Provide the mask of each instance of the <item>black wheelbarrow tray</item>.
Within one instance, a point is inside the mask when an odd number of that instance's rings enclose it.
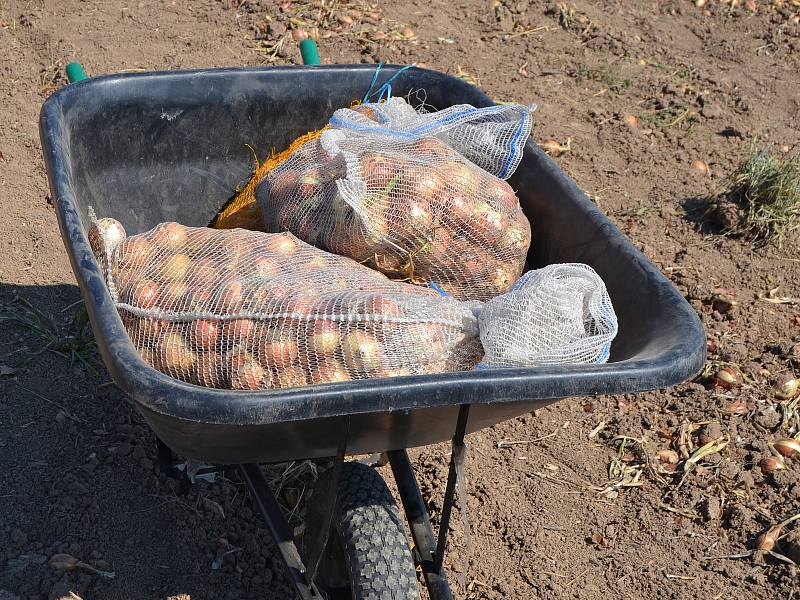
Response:
[[[183,383],[154,370],[141,359],[130,340],[109,295],[87,240],[88,208],[121,221],[129,234],[145,231],[165,220],[204,227],[248,176],[253,164],[250,145],[261,158],[284,148],[297,136],[324,125],[334,110],[361,98],[375,76],[375,67],[341,65],[124,74],[99,77],[70,85],[52,95],[42,108],[40,130],[49,180],[64,243],[89,313],[100,353],[115,382],[128,396],[162,442],[178,454],[210,463],[241,465],[268,519],[282,521],[253,464],[337,456],[333,472],[341,473],[343,454],[388,453],[415,540],[416,557],[436,598],[450,597],[441,567],[444,537],[436,544],[404,449],[452,439],[459,446],[467,434],[568,397],[628,393],[672,386],[696,374],[705,363],[705,335],[696,313],[663,275],[532,141],[527,142],[522,162],[510,182],[532,224],[533,241],[528,260],[531,269],[558,262],[583,262],[593,267],[606,282],[620,325],[607,364],[495,369],[337,383],[274,391],[244,392],[209,389]],[[399,74],[392,84],[392,94],[420,98],[437,110],[461,102],[485,107],[493,103],[483,92],[455,77],[414,67]],[[281,521],[270,525],[302,596],[313,597],[318,548],[312,548],[309,575]],[[453,499],[454,461],[441,520],[446,525]],[[400,67],[383,66],[377,84],[395,74]],[[330,514],[321,517],[330,526]]]

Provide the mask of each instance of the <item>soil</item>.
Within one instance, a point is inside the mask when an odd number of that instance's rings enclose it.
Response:
[[[702,224],[702,198],[716,191],[744,157],[751,141],[778,154],[795,151],[800,139],[800,13],[798,2],[733,2],[673,0],[633,3],[575,0],[560,6],[543,0],[384,2],[381,14],[326,21],[323,13],[307,12],[307,28],[319,27],[321,55],[326,62],[417,62],[471,79],[497,100],[539,104],[533,138],[570,148],[556,159],[612,220],[664,271],[702,316],[709,338],[709,362],[704,375],[671,389],[633,396],[574,398],[469,436],[467,507],[473,535],[469,554],[456,517],[447,567],[458,598],[786,598],[798,593],[800,540],[797,522],[787,525],[773,555],[751,552],[760,533],[800,511],[800,461],[787,461],[787,469],[763,476],[758,462],[769,455],[768,442],[797,433],[798,417],[775,394],[776,379],[800,368],[800,258],[795,241],[780,249],[724,235]],[[80,59],[91,74],[136,70],[298,63],[300,57],[285,28],[298,3],[197,0],[118,3],[3,0],[0,4],[0,195],[4,217],[0,222],[0,542],[0,598],[291,598],[274,550],[241,482],[233,477],[197,483],[187,495],[178,494],[176,481],[158,473],[154,437],[111,382],[81,327],[80,300],[51,206],[36,125],[45,96],[65,83],[65,62]],[[443,492],[449,448],[444,444],[412,451],[412,458],[436,522]],[[82,568],[60,572],[47,563],[54,553],[66,553],[115,576],[111,579]],[[727,365],[742,385],[716,386],[714,374]],[[711,452],[685,471],[686,458],[707,442]],[[363,29],[386,31],[367,40],[351,33]],[[704,160],[711,172],[705,176],[690,165]]]

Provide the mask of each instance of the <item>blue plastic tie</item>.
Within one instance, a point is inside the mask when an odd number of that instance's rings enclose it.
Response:
[[[449,297],[449,294],[440,287],[439,285],[432,281],[428,282],[429,287],[437,292],[443,297]]]

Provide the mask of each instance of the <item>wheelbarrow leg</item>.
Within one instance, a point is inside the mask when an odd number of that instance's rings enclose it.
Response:
[[[333,515],[335,511],[339,484],[342,472],[350,426],[350,420],[349,416],[344,419],[342,436],[337,449],[337,453],[330,471],[324,474],[314,486],[313,499],[307,506],[307,526],[304,538],[310,538],[309,544],[304,544],[306,563],[308,567],[309,580],[314,580],[329,540]]]
[[[288,525],[263,473],[258,465],[253,463],[239,465],[239,470],[247,483],[263,515],[269,530],[277,546],[283,562],[286,566],[293,584],[301,600],[320,600],[324,598],[308,576],[305,566],[298,551]]]
[[[421,493],[406,451],[402,450],[388,451],[389,460],[406,516],[408,520],[415,546],[416,561],[421,569],[431,600],[453,600],[447,577],[443,570],[435,568],[434,563],[436,540]]]

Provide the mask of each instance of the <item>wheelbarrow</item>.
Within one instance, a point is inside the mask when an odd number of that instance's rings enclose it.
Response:
[[[251,146],[261,156],[288,146],[295,137],[324,125],[335,109],[348,106],[374,84],[375,67],[338,65],[119,74],[92,78],[63,88],[48,99],[41,112],[40,135],[61,233],[88,311],[99,351],[112,377],[155,432],[165,463],[173,454],[215,465],[234,465],[241,471],[276,543],[300,598],[418,598],[417,568],[433,600],[453,598],[442,563],[465,435],[568,397],[629,393],[668,387],[694,376],[705,363],[705,336],[698,316],[667,279],[532,141],[528,141],[521,164],[510,181],[533,228],[533,242],[527,259],[531,269],[558,262],[583,262],[594,268],[604,279],[618,316],[619,331],[606,364],[509,368],[355,381],[268,391],[242,392],[203,388],[178,381],[151,368],[137,353],[118,315],[87,241],[88,208],[121,221],[129,234],[144,231],[165,220],[205,227],[251,172]],[[301,553],[258,464],[301,459],[326,459],[331,466],[315,487]],[[393,94],[418,98],[438,110],[459,103],[492,106],[485,93],[457,78],[427,69],[384,66],[379,75],[392,80]],[[454,448],[436,535],[405,449],[451,440]],[[413,549],[393,498],[378,472],[345,456],[379,453],[389,460],[413,541]]]

